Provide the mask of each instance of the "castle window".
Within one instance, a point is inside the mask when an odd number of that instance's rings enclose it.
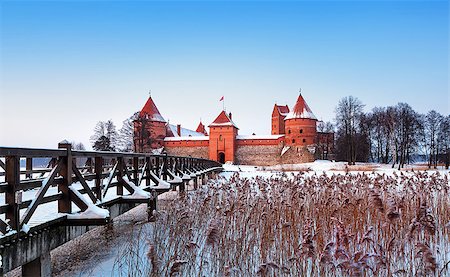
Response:
[[[222,135],[220,135],[219,138],[220,141],[222,141]]]
[[[303,139],[303,143],[307,142],[306,141],[306,139]]]
[[[291,130],[289,128],[288,133],[289,134],[291,134]]]
[[[300,129],[300,133],[303,133],[303,129]]]
[[[292,143],[295,143],[295,139],[292,139]]]

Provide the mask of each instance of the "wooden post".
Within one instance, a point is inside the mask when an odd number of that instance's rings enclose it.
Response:
[[[139,158],[137,157],[133,157],[133,176],[134,182],[137,186],[141,185],[137,183],[138,181],[139,164]]]
[[[150,157],[146,157],[145,159],[145,163],[143,164],[147,163],[147,168],[145,169],[145,173],[144,173],[146,177],[145,180],[146,183],[145,183],[147,187],[151,185],[150,178],[150,172],[152,168],[151,158]]]
[[[153,222],[156,221],[156,217],[155,217],[154,213],[157,209],[157,199],[158,195],[156,191],[154,190],[152,190],[151,193],[153,197],[153,199],[148,202],[147,212],[148,214],[148,220],[149,222]]]
[[[6,156],[5,163],[6,169],[6,173],[5,180],[8,184],[7,190],[5,194],[5,201],[7,205],[8,203],[8,208],[6,213],[6,217],[9,221],[9,225],[15,230],[17,230],[19,226],[19,209],[18,205],[16,201],[16,191],[20,183],[20,156]]]
[[[97,197],[98,200],[102,201],[102,184],[103,164],[103,158],[101,157],[95,157],[95,168],[94,168],[96,176],[95,179],[95,193]]]
[[[123,181],[124,171],[124,161],[123,157],[118,157],[117,160],[118,164],[117,171],[118,172],[117,175],[117,195],[123,195],[123,185],[124,179]]]
[[[87,168],[87,172],[89,173],[93,173],[92,168],[93,170],[92,162],[92,158],[90,157],[88,158],[87,159],[85,165]]]
[[[67,142],[64,141],[58,144],[58,149],[67,149],[66,156],[59,157],[62,161],[62,166],[60,174],[63,178],[62,183],[58,185],[58,191],[62,193],[62,198],[58,200],[58,213],[71,213],[72,211],[70,192],[69,186],[72,184],[72,164],[73,160],[71,150],[71,144]]]
[[[162,177],[164,181],[167,181],[167,161],[168,163],[167,158],[167,154],[163,156],[163,164]]]
[[[32,159],[31,157],[27,157],[26,160],[26,169],[27,171],[31,171],[32,169]],[[31,179],[32,177],[32,173],[27,173],[26,176],[26,178]]]
[[[160,156],[157,156],[156,159],[156,163],[155,172],[154,172],[156,176],[157,174],[158,178],[161,178],[162,176],[162,171],[160,175],[159,169],[160,171]]]

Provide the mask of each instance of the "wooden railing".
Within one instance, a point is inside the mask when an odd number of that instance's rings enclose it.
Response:
[[[86,211],[90,205],[101,206],[111,189],[116,188],[115,196],[119,197],[125,194],[132,200],[133,193],[140,190],[151,192],[150,197],[178,186],[180,190],[184,190],[184,183],[197,175],[221,169],[221,165],[214,161],[203,159],[139,153],[100,152],[86,151],[72,151],[69,143],[60,143],[58,150],[15,148],[0,147],[0,196],[4,195],[5,203],[0,205],[0,232],[4,234],[9,232],[18,233],[26,229],[28,223],[38,207],[46,203],[57,202],[49,212],[57,214],[73,214],[72,203],[76,205],[81,212]],[[38,158],[47,158],[49,164],[44,168],[35,168],[32,161]],[[23,194],[36,188],[34,197],[22,202]],[[57,192],[49,195],[49,187],[57,187]],[[21,168],[21,159],[25,166]]]

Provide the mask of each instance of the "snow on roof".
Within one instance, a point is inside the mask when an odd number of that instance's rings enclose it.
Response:
[[[296,118],[305,119],[303,118],[317,120],[317,119],[303,98],[301,94],[300,94],[294,107],[293,108],[286,117],[285,120],[292,119],[298,119]]]
[[[164,138],[164,141],[200,141],[209,140],[209,136],[182,136],[180,137],[168,137]]]
[[[258,140],[271,139],[278,139],[285,136],[284,134],[282,135],[240,135],[236,136],[236,139],[244,140],[247,139],[254,139]]]
[[[200,136],[204,136],[204,134],[197,132],[196,132],[192,130],[181,127],[181,137],[189,137]],[[168,126],[173,135],[173,137],[180,137],[177,132],[177,127],[176,125],[168,124]]]
[[[281,105],[276,105],[277,108],[280,115],[285,116],[287,116],[290,111],[288,105],[280,106]]]
[[[142,109],[139,114],[139,117],[144,117],[152,121],[166,122],[163,117],[162,117],[153,100],[150,96]]]
[[[238,129],[238,128],[225,111],[222,111],[219,115],[209,126],[209,127],[214,126],[212,127],[223,126],[232,126]]]

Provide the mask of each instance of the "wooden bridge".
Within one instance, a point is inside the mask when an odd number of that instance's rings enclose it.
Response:
[[[143,203],[148,204],[149,220],[152,220],[153,212],[156,208],[157,195],[172,190],[177,190],[181,193],[185,192],[186,186],[190,181],[196,190],[198,182],[203,182],[212,175],[222,170],[221,164],[210,160],[139,153],[72,151],[69,143],[62,142],[57,150],[41,149],[10,148],[0,147],[0,195],[0,214],[0,233],[1,275],[22,265],[22,276],[51,276],[50,251],[74,238],[83,234],[96,226],[107,224],[115,217]],[[43,158],[48,162],[47,167],[34,167],[32,162]]]

